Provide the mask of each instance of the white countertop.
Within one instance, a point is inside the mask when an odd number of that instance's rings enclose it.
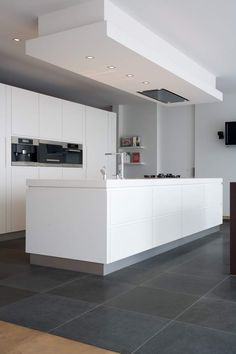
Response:
[[[145,187],[173,185],[199,184],[210,183],[223,183],[223,178],[165,178],[161,179],[119,179],[97,180],[72,180],[50,179],[27,179],[27,187],[36,187],[69,188],[93,188],[100,189],[120,188]]]

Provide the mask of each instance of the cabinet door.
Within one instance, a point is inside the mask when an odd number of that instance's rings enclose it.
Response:
[[[62,179],[62,168],[60,167],[39,167],[39,178],[42,179]]]
[[[6,142],[5,136],[6,134],[6,89],[5,85],[1,84],[0,85],[0,234],[6,232]]]
[[[63,141],[74,142],[83,143],[84,139],[84,135],[83,133],[84,129],[85,111],[85,106],[82,105],[77,103],[62,100],[62,137]]]
[[[62,101],[56,98],[44,95],[39,95],[39,113],[40,121],[39,119],[40,135],[39,133],[40,138],[57,141],[62,141]]]
[[[18,88],[12,87],[11,91],[12,97],[12,135],[18,136],[33,137],[37,137],[39,132],[39,125],[38,102],[38,94],[30,91],[24,90]]]
[[[100,169],[104,166],[106,166],[106,160],[105,153],[108,152],[108,112],[93,108],[89,107],[86,107],[86,169],[86,175],[87,179],[93,180],[102,179],[102,174],[101,176]]]
[[[108,115],[108,151],[114,153],[117,151],[117,131],[116,126],[117,122],[115,113],[109,112]],[[115,175],[116,177],[116,156],[108,156],[107,159],[106,163],[107,169],[107,177],[110,178],[114,178]]]
[[[78,179],[80,180],[85,178],[85,172],[83,168],[63,168],[63,179],[71,180]]]
[[[26,188],[26,179],[38,178],[38,167],[27,167],[13,166],[12,169],[12,180],[11,178],[12,186],[11,219],[11,232],[23,230],[25,229],[25,210]]]
[[[0,138],[0,234],[5,233],[6,231],[6,173],[5,154],[5,138],[1,137]]]

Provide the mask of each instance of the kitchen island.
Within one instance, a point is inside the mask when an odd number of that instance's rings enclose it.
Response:
[[[30,253],[31,263],[41,265],[89,272],[104,275],[160,253],[187,242],[217,231],[222,221],[222,179],[218,178],[204,179],[169,179],[131,179],[98,181],[80,180],[27,180],[26,217],[26,252]]]

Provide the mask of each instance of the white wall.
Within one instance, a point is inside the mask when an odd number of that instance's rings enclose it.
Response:
[[[139,165],[135,166],[131,165],[125,165],[125,178],[142,178],[146,174],[156,174],[159,169],[160,160],[159,159],[160,150],[157,148],[158,142],[159,121],[161,116],[161,106],[151,102],[147,103],[118,106],[119,124],[119,138],[123,136],[141,136],[142,142],[140,143],[146,147],[146,149],[142,150],[142,158],[145,163],[143,166]]]
[[[172,173],[177,175],[181,175],[181,177],[193,177],[194,157],[194,105],[189,106],[169,107],[163,107],[162,112],[161,127],[160,131],[161,139],[161,169],[163,173]]]
[[[195,121],[195,157],[196,177],[223,177],[224,181],[224,215],[229,217],[229,182],[236,181],[236,146],[225,147],[225,140],[219,140],[217,134],[218,131],[224,130],[225,121],[236,121],[236,94],[230,94],[228,95],[224,95],[224,101],[221,103],[198,105],[196,106]]]

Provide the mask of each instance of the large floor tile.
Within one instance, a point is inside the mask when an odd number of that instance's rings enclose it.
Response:
[[[30,291],[19,289],[3,286],[0,285],[0,307],[7,305],[31,296],[36,294]]]
[[[26,272],[12,276],[2,280],[0,280],[0,284],[13,287],[18,288],[26,289],[38,292],[49,290],[64,283],[77,278],[81,278],[86,276],[86,274],[82,273],[64,270],[44,267],[40,267],[34,266],[36,267],[32,267]]]
[[[213,298],[227,300],[236,302],[236,277],[232,276],[231,276],[226,279],[218,286],[213,290],[206,296]]]
[[[53,335],[34,330],[5,322],[0,321],[0,350],[1,354],[55,354],[53,353],[62,354],[115,354],[114,352],[108,351],[88,345],[81,343],[77,341],[70,340]]]
[[[150,340],[145,345],[135,352],[135,354],[236,354],[236,335],[229,333],[204,328],[196,326],[179,323],[173,323]]]
[[[161,328],[167,323],[165,320],[154,317],[127,311],[112,308],[100,307],[81,317],[57,329],[54,333],[65,337],[78,340],[87,343],[122,353],[131,353],[135,348],[157,332]]]
[[[205,327],[208,327],[222,330],[236,333],[236,303],[228,302],[220,300],[216,300],[204,298],[202,299],[194,305],[181,316],[177,319],[180,321],[191,323]]]
[[[29,271],[31,267],[30,264],[20,264],[2,263],[0,261],[0,282],[3,278],[4,279],[9,277],[20,273]]]
[[[45,294],[39,294],[13,304],[0,308],[0,320],[9,322],[28,327],[45,331],[48,331],[69,320],[89,310],[95,306],[86,302]]]
[[[155,278],[143,283],[143,286],[154,288],[165,289],[165,290],[196,295],[202,295],[206,293],[218,283],[219,283],[219,279],[212,278],[206,279],[208,278],[201,278],[196,276],[180,274],[170,273],[163,273]]]
[[[209,278],[210,277],[221,279],[224,279],[228,274],[228,270],[227,265],[223,263],[222,259],[218,260],[216,259],[212,259],[206,255],[198,255],[200,256],[196,257],[189,261],[185,263],[170,270],[171,272],[184,274],[191,275],[196,275],[196,276]]]
[[[135,265],[115,272],[108,275],[106,277],[107,280],[113,280],[117,281],[122,282],[138,285],[146,281],[155,277],[163,271],[163,268],[158,269],[158,267],[147,269],[145,268],[143,269],[137,265]]]
[[[115,281],[107,280],[103,277],[96,277],[91,276],[80,280],[77,280],[71,283],[64,286],[59,287],[49,292],[52,294],[55,294],[71,298],[79,299],[90,302],[97,303],[102,303],[108,300],[133,288],[133,286],[129,284],[116,282]]]
[[[108,302],[107,305],[116,307],[132,311],[158,316],[169,318],[174,318],[196,301],[197,301],[198,297],[190,295],[174,293],[170,292],[160,289],[155,289],[143,287],[139,287],[132,290],[127,293],[116,298]]]

